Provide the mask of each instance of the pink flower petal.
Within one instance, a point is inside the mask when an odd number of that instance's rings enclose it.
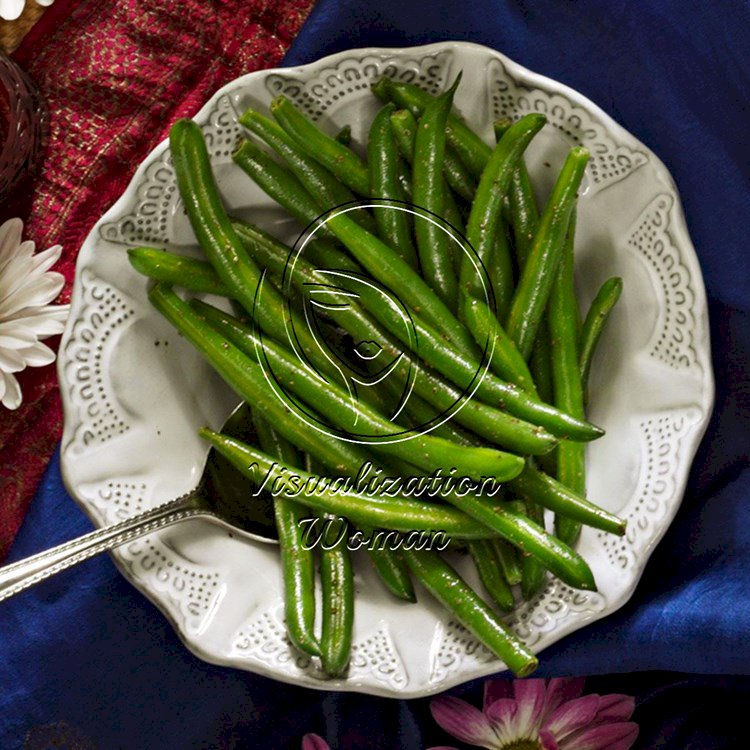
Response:
[[[568,701],[557,708],[544,722],[544,728],[553,734],[558,741],[562,740],[575,731],[588,728],[596,716],[600,703],[599,695],[590,695]]]
[[[439,696],[431,702],[430,709],[434,719],[443,729],[461,741],[484,747],[492,747],[497,738],[487,717],[479,710],[462,700],[449,696]]]
[[[483,707],[485,712],[491,704],[502,698],[511,698],[513,695],[513,681],[510,679],[489,679],[484,684],[484,702]]]
[[[631,722],[621,722],[590,728],[574,735],[561,744],[561,750],[629,750],[635,741],[638,734],[638,725]]]
[[[520,737],[530,737],[536,735],[541,723],[541,717],[546,705],[546,679],[524,679],[514,681],[513,686],[518,709],[516,715],[516,725]]]
[[[543,750],[559,750],[559,746],[556,741],[553,735],[546,731],[545,729],[540,730],[538,738],[541,743]]]
[[[545,710],[542,718],[542,722],[556,709],[565,702],[579,697],[582,694],[585,682],[585,678],[552,678],[547,685],[547,694]]]
[[[310,733],[304,736],[302,740],[302,750],[330,750],[330,748],[326,741],[316,734]]]
[[[620,694],[608,694],[610,695],[601,696],[595,720],[597,724],[627,721],[632,716],[635,706],[635,701],[633,697]]]
[[[489,720],[493,725],[500,724],[506,725],[512,722],[515,717],[518,710],[518,702],[511,698],[500,698],[495,701],[486,709],[485,714]]]

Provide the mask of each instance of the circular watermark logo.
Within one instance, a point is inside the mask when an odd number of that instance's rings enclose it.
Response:
[[[471,399],[488,369],[494,341],[491,332],[470,351],[456,351],[437,322],[425,323],[418,311],[404,302],[404,290],[418,284],[418,272],[391,260],[394,250],[353,229],[356,237],[349,245],[366,240],[371,248],[367,256],[349,251],[338,241],[365,212],[399,211],[407,215],[410,223],[430,222],[446,235],[457,287],[462,266],[471,277],[472,286],[483,291],[484,301],[495,314],[495,301],[485,266],[462,234],[441,217],[406,202],[374,199],[343,204],[323,214],[300,234],[289,253],[281,276],[264,274],[256,295],[256,311],[270,295],[283,294],[285,341],[271,341],[256,325],[257,359],[275,395],[306,425],[332,437],[356,443],[400,442],[430,432],[450,419]],[[288,355],[282,364],[276,354],[278,343],[285,345]],[[463,366],[450,366],[451,357],[463,358]],[[316,388],[300,388],[300,381],[314,382]],[[453,350],[450,355],[436,356],[436,349]],[[344,224],[330,224],[338,217],[346,217]],[[439,371],[451,368],[451,379]]]

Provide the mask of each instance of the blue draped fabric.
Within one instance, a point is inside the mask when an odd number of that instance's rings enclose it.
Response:
[[[717,394],[715,413],[695,461],[679,515],[654,554],[631,601],[616,614],[574,634],[544,653],[541,675],[603,675],[590,681],[590,690],[636,693],[642,748],[741,748],[750,680],[750,594],[750,386],[750,318],[748,93],[750,86],[750,4],[736,0],[714,3],[680,0],[640,3],[623,0],[479,0],[461,3],[444,0],[320,0],[287,56],[287,64],[303,63],[346,48],[374,45],[401,46],[462,38],[494,47],[527,67],[573,86],[594,101],[663,158],[677,183],[707,285]],[[335,748],[418,748],[450,741],[430,719],[427,701],[397,701],[296,689],[265,678],[204,664],[186,651],[163,616],[121,578],[107,557],[99,557],[0,605],[0,749],[53,747],[174,749],[199,748],[297,748],[305,731],[318,731]],[[57,455],[50,465],[9,559],[18,559],[87,531],[91,526],[62,487]],[[456,692],[477,697],[476,683]],[[652,674],[655,669],[688,674]]]

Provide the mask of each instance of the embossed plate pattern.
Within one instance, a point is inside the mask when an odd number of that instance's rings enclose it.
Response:
[[[713,396],[705,292],[672,179],[657,157],[584,97],[558,83],[532,73],[490,49],[466,43],[443,43],[410,49],[367,49],[344,52],[305,66],[248,74],[220,90],[195,117],[205,133],[222,195],[232,211],[289,240],[299,231],[231,162],[231,152],[241,131],[236,119],[247,105],[265,106],[281,91],[330,131],[351,123],[355,142],[361,143],[377,106],[368,85],[382,74],[419,83],[436,93],[462,69],[465,76],[455,101],[462,114],[490,140],[490,123],[499,116],[543,111],[550,121],[528,151],[529,167],[542,196],[549,190],[567,149],[578,142],[593,152],[580,199],[576,277],[584,306],[607,276],[622,275],[626,289],[601,344],[592,375],[590,414],[608,433],[588,449],[589,496],[628,519],[628,533],[622,540],[585,529],[580,543],[599,584],[599,593],[579,592],[552,580],[534,601],[522,606],[508,621],[535,652],[619,607],[630,597],[648,557],[677,510],[694,452],[708,420]],[[206,448],[195,434],[202,424],[220,425],[235,399],[195,352],[148,306],[145,282],[128,266],[126,248],[145,243],[198,254],[198,247],[180,204],[168,150],[163,142],[141,165],[126,192],[97,224],[81,250],[71,313],[58,362],[66,415],[62,449],[63,476],[71,493],[98,524],[110,523],[187,491],[197,480]],[[187,646],[202,658],[307,686],[404,697],[422,696],[501,669],[502,665],[423,593],[416,607],[389,598],[360,554],[356,574],[357,608],[351,669],[345,679],[325,680],[314,663],[292,651],[283,631],[281,577],[276,549],[233,538],[203,521],[190,521],[120,548],[114,558],[125,576],[163,610]]]

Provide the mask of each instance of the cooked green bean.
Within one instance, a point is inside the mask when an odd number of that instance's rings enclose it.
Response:
[[[534,395],[536,391],[528,366],[484,300],[468,298],[464,306],[464,318],[467,326],[482,350],[490,350],[490,366],[499,376]]]
[[[499,564],[502,570],[504,577],[508,584],[512,586],[520,583],[522,578],[522,573],[516,549],[504,540],[500,539],[491,540]]]
[[[446,190],[443,177],[443,159],[445,151],[445,126],[455,91],[460,81],[460,74],[452,86],[427,106],[419,120],[414,141],[413,175],[412,179],[414,204],[441,218],[444,212]],[[450,309],[456,310],[458,291],[452,254],[450,248],[454,241],[431,216],[414,216],[414,226],[421,269],[426,281]]]
[[[621,279],[616,276],[605,281],[592,302],[583,324],[580,335],[580,346],[579,365],[581,380],[585,390],[589,377],[590,366],[598,340],[611,312],[621,295],[623,284]]]
[[[283,581],[284,585],[285,619],[289,637],[296,648],[313,656],[321,656],[320,644],[314,634],[315,604],[315,566],[313,552],[303,544],[301,520],[309,513],[292,498],[278,497],[273,500],[275,522],[279,540]],[[267,454],[294,466],[299,458],[294,447],[273,429],[266,419],[257,410],[252,413],[261,449]]]
[[[409,164],[413,165],[417,125],[417,121],[408,110],[399,110],[391,116],[392,128],[402,154]],[[465,234],[464,221],[453,194],[446,180],[443,180],[442,191],[444,204],[443,211],[443,219],[461,235]],[[462,249],[457,242],[450,242],[448,248],[452,258],[453,271],[456,275],[460,267],[461,259],[463,255]],[[451,154],[446,149],[443,161],[445,166]]]
[[[298,447],[323,461],[329,468],[336,472],[350,471],[355,472],[372,457],[359,446],[336,439],[308,430],[299,430],[299,419],[291,414],[289,410],[272,392],[259,365],[227,341],[211,327],[168,287],[158,282],[149,292],[149,299],[156,308],[185,338],[189,340],[233,390],[259,410],[281,435]]]
[[[179,286],[195,293],[207,293],[222,296],[230,296],[230,292],[217,275],[210,263],[185,256],[178,255],[158,249],[146,247],[131,248],[127,251],[131,265],[141,273],[155,280]]]
[[[551,510],[557,514],[571,518],[594,528],[621,536],[625,533],[626,521],[593,504],[570,489],[527,463],[522,473],[508,483],[509,489],[527,499]]]
[[[457,619],[497,656],[519,677],[526,677],[537,668],[538,660],[514,634],[505,626],[500,618],[464,581],[455,570],[436,553],[431,551],[405,550],[403,554],[409,566],[420,581],[431,594],[455,615]]]
[[[393,105],[386,105],[378,112],[373,121],[369,132],[368,147],[368,165],[370,173],[371,195],[373,199],[404,201],[405,197],[399,179],[399,168],[401,160],[390,122],[390,116],[393,110]],[[417,255],[411,235],[411,224],[408,212],[399,210],[387,205],[382,206],[376,205],[373,210],[380,235],[410,267],[417,269]]]
[[[495,308],[499,320],[505,320],[511,302],[514,286],[514,271],[511,248],[508,236],[507,224],[501,215],[497,221],[494,245],[490,253],[488,265],[488,275],[495,299]]]
[[[557,406],[574,415],[584,417],[584,406],[583,391],[579,367],[578,342],[578,330],[579,310],[574,287],[574,242],[576,218],[574,211],[571,215],[563,252],[549,299],[548,323],[550,332],[550,356],[553,374],[554,402]],[[557,448],[556,476],[560,482],[581,496],[585,496],[585,446],[581,443],[562,441]],[[580,532],[580,523],[562,516],[556,519],[556,532],[560,538],[570,544],[574,543]]]
[[[486,266],[493,253],[506,248],[496,244],[496,233],[504,199],[517,163],[532,138],[545,125],[546,119],[542,114],[529,114],[510,127],[495,147],[480,180],[467,224],[467,238],[481,263]],[[481,297],[484,291],[479,283],[472,259],[468,255],[464,258],[461,268],[460,282],[461,290],[468,297]],[[504,280],[498,294],[504,309],[511,296],[513,280],[511,276]],[[510,268],[510,258],[501,261],[506,268]]]
[[[543,427],[555,436],[587,441],[600,437],[604,432],[583,420],[576,420],[548,405],[530,397],[514,386],[503,382],[488,372],[477,388],[476,395],[488,405],[498,405],[518,418]],[[469,387],[479,370],[480,360],[447,346],[433,330],[415,318],[414,323],[419,343],[419,356],[460,388]],[[413,343],[405,334],[402,322],[388,305],[383,305],[379,294],[365,287],[360,290],[360,301],[363,307],[407,347]],[[259,249],[261,263],[281,276],[289,248],[276,241]],[[320,245],[318,259],[323,267],[357,272],[358,266],[351,260],[326,246]],[[299,276],[292,277],[296,284],[315,283],[318,279],[313,268],[300,259],[295,263],[295,271]],[[247,239],[257,239],[260,235],[247,225],[236,222],[235,227],[239,236],[244,239],[245,231],[253,233]]]
[[[513,610],[515,605],[515,600],[509,585],[503,576],[495,551],[492,540],[475,540],[468,543],[469,550],[483,586],[492,599],[502,610],[509,612]]]
[[[373,528],[360,526],[360,528],[367,540],[366,548],[373,566],[386,587],[399,599],[413,603],[417,601],[414,589],[409,573],[408,567],[397,551],[382,543],[376,546],[372,546],[377,533]]]
[[[477,178],[481,177],[483,171],[491,155],[491,148],[464,123],[455,114],[448,117],[447,128],[447,140],[462,161]],[[419,117],[424,109],[434,98],[428,93],[413,84],[393,81],[387,78],[380,78],[372,87],[373,92],[382,100],[392,101],[402,108],[410,110],[414,117]]]
[[[462,425],[494,444],[522,454],[541,455],[551,450],[555,443],[554,437],[535,426],[525,423],[489,406],[469,399],[452,417]],[[192,306],[234,344],[250,356],[254,355],[260,342],[252,328],[222,311],[195,300]],[[413,383],[414,393],[428,401],[432,408],[430,421],[439,415],[451,411],[463,398],[460,391],[423,369]],[[303,372],[301,377],[294,376],[293,363],[280,348],[271,342],[264,345],[264,352],[277,378],[281,381],[289,380],[290,386],[300,398],[311,404],[313,384],[320,388],[320,382],[312,375]],[[371,327],[373,323],[350,305],[342,320],[334,307],[329,312],[330,317],[356,334],[358,340],[373,340],[372,335],[395,357],[402,356],[402,368],[408,369],[410,362],[406,354],[389,343],[385,334]],[[396,450],[394,444],[383,445],[379,440],[368,441],[366,436],[361,436],[362,441],[370,442],[378,450],[392,456]],[[345,401],[346,394],[329,384],[330,398]],[[389,421],[388,434],[403,432]],[[426,468],[419,452],[418,460],[410,459],[415,465]],[[364,416],[356,413],[352,415],[357,423]],[[380,418],[381,430],[385,430],[385,422]],[[419,445],[422,438],[411,438]],[[429,435],[438,435],[432,430]]]
[[[331,677],[337,677],[344,673],[349,663],[351,649],[354,611],[354,592],[353,573],[350,553],[347,547],[347,536],[344,532],[336,538],[333,543],[324,544],[319,551],[319,558],[322,598],[321,634],[320,638],[321,664],[324,671]],[[336,517],[330,520],[334,525],[344,523]]]
[[[514,340],[525,359],[529,357],[546,306],[562,252],[570,216],[575,204],[577,191],[582,179],[589,154],[583,147],[575,147],[569,153],[542,214],[534,241],[523,269],[513,299],[506,327],[507,334]]]
[[[274,98],[270,108],[273,115],[284,129],[306,153],[328,169],[349,188],[363,197],[370,197],[370,182],[368,168],[364,163],[351,149],[324,133],[301,113],[295,107],[284,95]]]
[[[454,493],[445,493],[445,500],[474,519],[484,524],[522,551],[535,556],[551,571],[562,580],[572,586],[586,590],[596,590],[596,585],[591,571],[585,560],[575,551],[555,537],[547,533],[542,526],[530,520],[527,516],[512,509],[509,503],[476,496],[469,494]],[[566,499],[572,505],[572,500]]]
[[[321,210],[328,210],[356,201],[356,196],[325,168],[305,153],[291,137],[277,123],[253,109],[247,109],[239,119],[240,123],[252,133],[258,136],[282,158],[293,173],[306,187],[317,203]],[[372,216],[363,209],[350,212],[350,216],[369,231],[376,231],[376,223]]]
[[[523,599],[527,601],[533,598],[542,587],[546,579],[546,569],[539,559],[529,555],[525,555],[521,561],[521,592]],[[535,503],[526,503],[526,515],[534,522],[544,527],[544,509]]]

